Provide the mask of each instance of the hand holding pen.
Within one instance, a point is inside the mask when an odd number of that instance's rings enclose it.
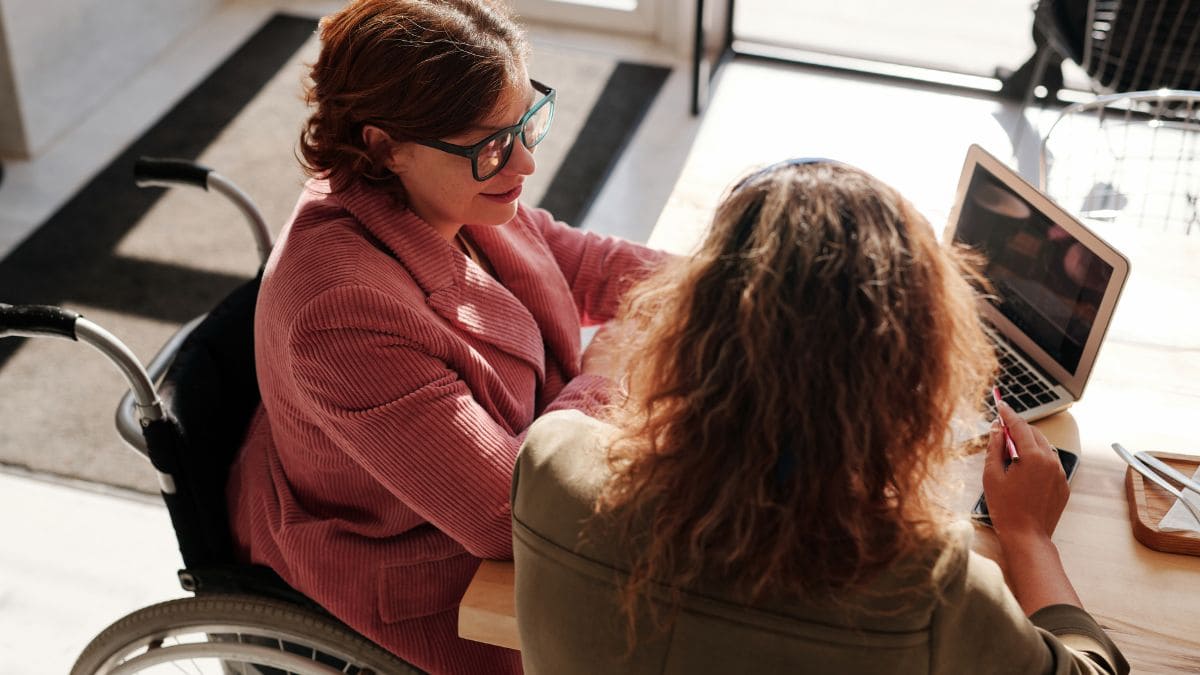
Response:
[[[1009,429],[1001,412],[1001,407],[1003,403],[998,386],[993,386],[992,393],[993,399],[997,412],[997,420],[1000,424],[1003,433],[1006,455],[1008,462],[1017,462],[1020,458],[1017,449]]]
[[[998,406],[999,419],[992,428],[983,473],[983,486],[992,523],[1001,540],[1014,536],[1049,536],[1053,531],[1069,497],[1069,491],[1064,470],[1056,452],[1044,435],[1025,421],[1002,400]],[[1013,455],[1019,451],[1020,462],[1014,462]]]
[[[983,485],[991,520],[1000,548],[1006,580],[1024,611],[1029,614],[1052,604],[1082,605],[1066,576],[1051,536],[1066,505],[1070,493],[1063,467],[1055,450],[1041,432],[1031,426],[1006,404],[1001,401],[998,407],[999,419],[991,430],[983,473]],[[1009,443],[1020,452],[1021,461],[1013,462]]]

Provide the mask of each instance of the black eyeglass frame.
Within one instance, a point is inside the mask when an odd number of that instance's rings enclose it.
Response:
[[[476,181],[483,182],[496,175],[507,165],[518,136],[525,147],[531,150],[545,138],[549,131],[553,121],[556,90],[532,79],[529,81],[536,91],[545,95],[529,109],[516,124],[498,130],[472,146],[465,146],[448,143],[437,139],[415,141],[416,143],[452,154],[465,157],[471,160],[472,175]],[[495,170],[484,176],[479,175],[478,156],[487,145],[507,134],[511,134],[514,138],[513,142],[509,143],[501,160]],[[551,105],[550,117],[541,136],[531,142],[525,138],[523,126],[545,105]]]

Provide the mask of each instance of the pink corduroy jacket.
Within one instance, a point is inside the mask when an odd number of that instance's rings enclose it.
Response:
[[[542,211],[520,207],[515,218],[503,226],[466,226],[464,230],[491,263],[497,280],[384,193],[359,184],[331,194],[326,181],[310,181],[268,262],[256,311],[256,357],[263,402],[229,479],[229,502],[235,542],[243,559],[266,565],[356,630],[423,669],[437,673],[520,672],[518,653],[457,638],[457,605],[480,560],[512,558],[509,494],[514,460],[527,428],[538,415],[557,409],[587,409],[604,400],[609,380],[580,373],[580,327],[610,320],[630,283],[654,267],[662,255],[628,242],[574,230]]]

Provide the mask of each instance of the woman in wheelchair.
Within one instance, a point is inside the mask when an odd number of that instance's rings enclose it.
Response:
[[[488,673],[520,672],[519,654],[457,638],[457,605],[481,558],[511,558],[509,494],[512,468],[526,429],[543,412],[589,408],[603,403],[611,382],[598,366],[601,347],[581,355],[580,327],[611,319],[626,288],[663,257],[637,245],[575,230],[518,201],[524,180],[535,170],[534,149],[551,128],[556,92],[528,76],[525,37],[499,4],[486,0],[357,0],[321,22],[321,52],[312,69],[309,102],[315,107],[301,138],[301,158],[312,175],[267,264],[255,313],[255,351],[262,402],[230,475],[228,496],[236,549],[245,561],[270,566],[286,581],[355,629],[422,669],[435,672]]]
[[[709,236],[694,259],[675,261],[633,290],[622,313],[627,325],[625,395],[597,420],[571,410],[548,415],[533,423],[518,460],[513,495],[517,611],[526,671],[532,673],[1065,673],[1128,672],[1128,666],[1108,637],[1081,607],[1050,538],[1069,494],[1062,468],[1042,434],[1003,409],[1022,459],[1006,467],[1000,434],[992,430],[983,479],[1010,584],[997,565],[969,550],[970,530],[938,501],[943,464],[955,454],[953,419],[979,407],[996,364],[976,311],[975,274],[963,252],[938,246],[928,223],[895,191],[859,170],[829,160],[795,160],[774,165],[741,180],[719,206]]]

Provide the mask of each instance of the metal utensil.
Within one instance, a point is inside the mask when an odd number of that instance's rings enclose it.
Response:
[[[1200,495],[1200,484],[1174,468],[1145,451],[1135,452],[1133,456],[1140,460],[1163,475],[1179,483],[1185,488],[1194,492]]]
[[[1200,524],[1200,509],[1183,496],[1182,492],[1176,488],[1118,443],[1113,443],[1111,448],[1130,466],[1152,482],[1176,497],[1184,504]]]

